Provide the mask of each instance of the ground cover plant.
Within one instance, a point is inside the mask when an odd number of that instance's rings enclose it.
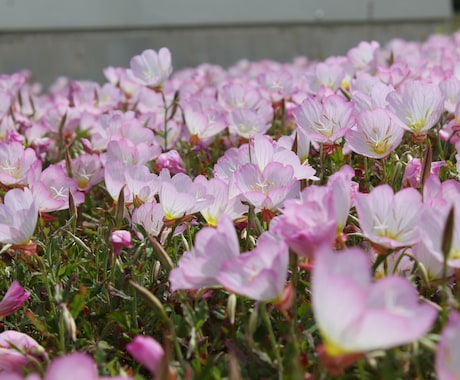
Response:
[[[1,321],[0,344],[0,380],[7,379],[329,379],[452,379],[460,377],[460,289],[458,285],[460,261],[460,189],[458,163],[460,144],[460,34],[431,36],[426,42],[392,41],[382,47],[376,42],[362,42],[345,55],[314,62],[300,56],[291,63],[241,61],[228,69],[209,64],[174,72],[168,48],[144,51],[123,68],[105,68],[106,84],[60,78],[46,91],[26,71],[0,75],[0,256]]]

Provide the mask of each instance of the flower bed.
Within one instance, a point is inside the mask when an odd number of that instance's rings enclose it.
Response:
[[[105,378],[263,379],[389,378],[450,379],[460,375],[459,347],[460,326],[458,272],[460,265],[460,189],[457,160],[460,143],[460,34],[450,36],[434,35],[422,43],[394,40],[382,47],[376,42],[363,42],[343,56],[314,62],[300,56],[291,63],[241,61],[227,70],[207,64],[173,73],[169,49],[147,50],[132,59],[129,68],[105,68],[106,84],[60,78],[45,93],[26,71],[0,77],[0,181],[3,201],[0,205],[1,285],[6,292],[0,304],[3,331],[0,335],[0,379],[90,379]]]

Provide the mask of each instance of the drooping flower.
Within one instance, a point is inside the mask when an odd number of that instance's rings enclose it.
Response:
[[[316,256],[312,282],[312,300],[314,316],[318,326],[327,355],[333,357],[382,349],[386,349],[415,341],[423,336],[431,329],[437,314],[436,308],[427,303],[419,303],[419,295],[415,287],[405,278],[397,276],[390,276],[373,283],[371,275],[371,263],[365,252],[358,248],[350,248],[340,252],[334,252],[329,248],[323,248]]]
[[[162,85],[172,72],[173,69],[171,63],[171,54],[168,48],[163,47],[157,52],[151,49],[146,50],[140,55],[133,57],[130,62],[130,65],[133,75],[143,83],[148,86],[155,87]]]

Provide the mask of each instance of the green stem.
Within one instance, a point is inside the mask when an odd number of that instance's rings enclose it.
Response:
[[[169,108],[168,108],[165,95],[164,94],[163,90],[162,89],[161,93],[164,109],[164,137],[164,151],[167,151],[168,143],[167,134],[168,136],[168,131],[167,127],[168,121],[167,112]]]
[[[322,143],[320,145],[320,170],[321,168],[320,177],[320,183],[321,185],[324,184],[325,173],[324,164],[324,147]]]
[[[268,313],[266,309],[267,304],[265,303],[263,304],[262,304],[260,309],[262,317],[268,331],[270,340],[276,360],[278,369],[278,378],[281,379],[283,378],[283,369],[280,351],[278,346],[271,322]]]
[[[359,379],[364,380],[365,380],[369,377],[367,377],[364,365],[364,359],[360,359],[359,361],[358,359],[357,366],[359,375]]]

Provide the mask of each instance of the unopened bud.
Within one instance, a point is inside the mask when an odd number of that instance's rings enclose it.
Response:
[[[77,330],[75,321],[67,307],[64,303],[61,303],[60,306],[62,310],[62,317],[65,327],[71,338],[74,343],[76,340],[76,332]]]
[[[235,322],[235,315],[236,309],[237,299],[235,294],[230,294],[227,304],[227,314],[231,324],[232,326]]]

